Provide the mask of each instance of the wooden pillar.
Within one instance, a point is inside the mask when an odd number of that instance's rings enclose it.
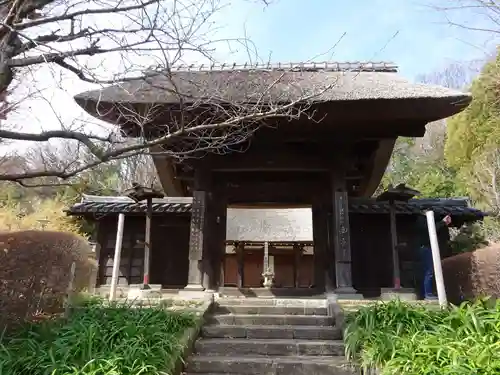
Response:
[[[223,288],[225,284],[225,252],[224,250],[224,255],[219,266],[220,268],[219,277],[220,275],[219,282],[219,288]]]
[[[244,243],[238,243],[235,247],[236,255],[237,253],[238,274],[237,286],[241,289],[244,285]]]
[[[294,287],[299,289],[300,283],[299,284],[300,279],[300,265],[302,254],[303,249],[303,245],[294,245],[293,249],[294,251],[294,276],[293,274],[294,280]]]
[[[203,260],[204,240],[205,242],[204,234],[206,206],[206,192],[204,191],[195,190],[193,193],[193,197],[190,229],[189,258],[188,281],[185,289],[200,291],[204,290],[202,285],[203,271]]]
[[[393,269],[393,285],[395,289],[401,289],[401,283],[400,270],[398,248],[397,231],[396,216],[395,209],[393,200],[390,203],[390,220],[391,242],[392,251]]]
[[[101,248],[100,237],[101,239],[100,232],[100,222],[95,220],[95,225],[91,235],[90,245],[92,246],[92,250],[94,259],[96,263],[96,267],[92,268],[90,275],[89,282],[89,293],[94,294],[98,285],[99,270],[101,266],[100,255]]]
[[[213,230],[215,219],[213,204],[213,194],[211,177],[211,171],[204,164],[197,164],[195,168],[193,196],[190,232],[189,257],[188,283],[184,289],[195,291],[209,290],[215,287],[217,283],[215,277],[213,266],[214,261],[213,254],[215,250],[214,241],[216,237]]]
[[[212,221],[213,223],[212,230],[214,238],[213,241],[213,249],[210,250],[213,255],[213,275],[214,279],[213,283],[216,290],[220,287],[224,287],[224,267],[225,263],[226,241],[227,211],[227,202],[225,192],[220,189],[214,189],[214,193],[212,202],[214,217]]]
[[[333,225],[333,238],[335,261],[335,269],[336,287],[335,292],[339,294],[355,294],[356,290],[353,288],[352,275],[352,263],[350,243],[348,202],[348,194],[345,188],[345,179],[343,173],[339,173],[335,171],[331,174],[332,182]]]
[[[320,291],[331,287],[331,280],[329,279],[327,270],[330,265],[328,263],[328,214],[325,205],[321,204],[321,200],[313,203],[312,209],[313,227],[313,237],[314,247],[313,251],[314,275],[314,287]]]
[[[217,284],[215,268],[216,257],[218,260],[217,234],[217,230],[216,213],[213,204],[213,198],[210,192],[207,191],[207,195],[205,215],[205,222],[203,227],[204,235],[203,233],[204,239],[202,261],[202,271],[203,275],[202,280],[202,284],[205,290],[214,290]]]

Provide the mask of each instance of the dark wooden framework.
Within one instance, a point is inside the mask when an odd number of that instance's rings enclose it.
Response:
[[[312,203],[313,241],[309,243],[296,242],[278,243],[271,241],[271,245],[287,246],[298,248],[303,245],[313,245],[313,283],[315,292],[335,289],[339,283],[351,280],[351,284],[343,284],[343,293],[358,291],[364,295],[377,296],[381,288],[393,287],[392,247],[393,243],[390,232],[390,203],[346,197],[341,184],[337,185],[337,191],[329,188],[334,184],[336,173],[331,173],[329,186],[320,185],[324,178],[299,183],[309,183],[315,193],[310,199]],[[227,199],[224,176],[215,175],[214,183],[205,185],[210,190],[202,192],[193,199],[165,199],[153,204],[151,284],[160,284],[165,288],[186,288],[191,280],[191,287],[199,290],[208,288],[219,289],[224,286],[225,260],[226,246],[235,243],[226,241]],[[142,269],[144,229],[147,205],[113,200],[109,202],[88,201],[74,206],[68,211],[72,214],[86,216],[98,222],[96,255],[99,260],[99,275],[97,285],[109,284],[116,232],[117,214],[121,212],[126,214],[120,284],[138,284],[142,277]],[[468,206],[465,200],[411,200],[407,202],[393,202],[397,220],[399,264],[401,268],[401,287],[414,287],[418,280],[418,264],[413,247],[415,221],[417,216],[427,209],[434,210],[438,218],[448,214],[452,215],[454,223],[459,226],[464,222],[483,219],[484,213]],[[238,277],[235,285],[241,289],[245,288],[245,263],[243,247],[246,243],[240,240],[236,250],[239,258]],[[441,250],[444,257],[449,255],[447,231],[441,239]],[[341,267],[349,267],[347,276],[338,275]],[[304,285],[295,285],[299,275],[293,274],[294,286],[304,289]],[[192,220],[192,213],[196,214],[199,220]],[[260,286],[258,281],[251,286]]]

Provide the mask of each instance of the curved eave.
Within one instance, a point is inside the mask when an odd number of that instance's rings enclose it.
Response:
[[[393,152],[396,141],[396,139],[388,139],[379,142],[379,146],[372,156],[372,165],[370,169],[371,173],[365,176],[360,186],[359,195],[363,197],[370,197],[374,194],[382,179]]]
[[[381,98],[350,100],[337,100],[316,102],[312,104],[316,112],[320,113],[318,117],[331,113],[335,113],[335,119],[349,120],[354,122],[359,121],[369,122],[374,121],[418,121],[424,124],[452,116],[460,112],[470,104],[472,97],[467,94],[457,94],[452,96],[430,97]],[[168,114],[174,110],[178,113],[179,103],[147,103],[132,101],[124,101],[116,102],[99,100],[94,92],[88,92],[74,96],[76,103],[88,113],[94,117],[110,123],[122,126],[132,125],[137,122],[134,118],[134,114],[149,113],[148,117],[153,119],[149,123],[162,122],[169,118]],[[154,114],[150,112],[153,108]]]

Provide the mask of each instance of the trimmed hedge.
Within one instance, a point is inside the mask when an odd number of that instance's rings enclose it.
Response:
[[[75,292],[81,291],[88,287],[92,270],[96,267],[95,262],[89,258],[91,250],[89,245],[85,239],[74,234],[48,231],[21,231],[8,233],[0,233],[0,328],[10,324],[30,319],[42,313],[51,314],[61,312],[69,284],[71,266],[74,261],[76,266],[75,278],[73,286]]]
[[[457,304],[465,300],[472,300],[476,298],[485,296],[499,298],[500,296],[500,244],[493,245],[479,249],[473,252],[464,253],[442,260],[444,278],[448,297],[451,303]]]

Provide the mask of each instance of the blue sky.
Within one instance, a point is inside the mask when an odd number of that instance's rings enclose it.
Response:
[[[398,64],[402,74],[408,78],[442,68],[451,62],[471,60],[481,58],[494,49],[494,41],[488,33],[475,32],[452,26],[447,21],[447,17],[456,23],[473,26],[487,26],[486,18],[480,14],[462,10],[447,13],[437,10],[435,6],[448,6],[465,1],[463,0],[273,0],[268,7],[257,4],[259,0],[247,0],[251,2],[237,8],[229,7],[228,12],[221,17],[223,23],[240,36],[243,29],[256,45],[261,59],[268,61],[270,55],[273,62],[295,62],[307,60],[340,60],[345,61],[388,60]],[[335,49],[331,49],[345,32],[345,35]]]

